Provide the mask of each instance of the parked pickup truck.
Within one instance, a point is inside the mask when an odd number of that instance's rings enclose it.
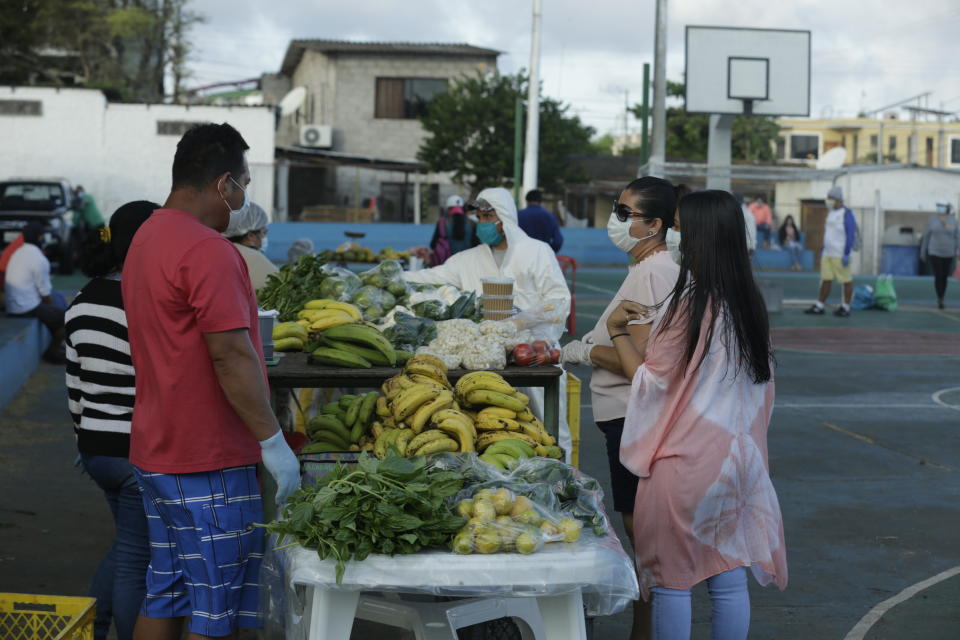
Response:
[[[69,181],[57,178],[0,180],[0,246],[4,247],[15,239],[25,225],[32,221],[43,222],[48,232],[44,250],[51,262],[56,263],[60,273],[69,274],[73,272],[78,247],[72,240],[72,210],[75,205],[75,196]]]

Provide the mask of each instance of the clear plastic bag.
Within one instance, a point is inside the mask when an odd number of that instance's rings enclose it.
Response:
[[[562,335],[565,328],[569,303],[562,299],[550,299],[544,301],[536,307],[524,310],[507,320],[515,326],[518,331],[528,331],[532,333],[535,339],[542,339],[552,344],[557,342]]]
[[[329,265],[323,265],[322,272],[324,276],[318,290],[319,297],[349,302],[354,294],[362,285],[360,278],[349,270]]]

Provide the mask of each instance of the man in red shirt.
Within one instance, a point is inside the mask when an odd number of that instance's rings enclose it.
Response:
[[[238,628],[258,628],[258,574],[264,546],[262,531],[252,525],[263,520],[255,464],[261,461],[278,482],[277,502],[282,503],[299,484],[299,463],[285,441],[270,407],[254,295],[245,263],[235,247],[220,234],[247,203],[246,188],[251,179],[244,153],[248,147],[239,133],[228,124],[192,127],[179,142],[173,165],[173,190],[166,201],[137,231],[125,261],[121,280],[137,387],[129,454],[142,488],[151,543],[151,562],[147,577],[147,593],[135,631],[137,640],[179,640],[185,618],[192,639],[234,636]]]

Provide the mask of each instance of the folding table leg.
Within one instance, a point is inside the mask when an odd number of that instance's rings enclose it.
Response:
[[[359,591],[330,590],[313,587],[312,592],[308,640],[349,640],[355,616],[360,595]]]
[[[539,596],[537,600],[543,620],[543,626],[546,637],[550,640],[586,640],[586,632],[582,596],[579,589],[570,593],[552,596]]]

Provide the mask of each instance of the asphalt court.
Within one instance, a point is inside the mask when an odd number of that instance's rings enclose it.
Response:
[[[960,450],[960,355],[960,332],[960,305],[955,303],[942,312],[931,305],[932,281],[920,278],[896,282],[902,305],[896,312],[863,311],[846,318],[802,314],[817,288],[816,275],[761,273],[757,276],[781,281],[788,303],[782,312],[770,315],[777,362],[777,398],[769,435],[771,474],[778,492],[785,524],[790,580],[784,593],[751,583],[753,618],[750,638],[875,640],[900,638],[957,639],[960,626]],[[577,275],[577,335],[592,328],[625,274],[621,269],[587,269]],[[584,469],[606,480],[606,461],[599,455],[603,442],[587,407],[582,416]],[[694,638],[709,638],[709,604],[702,586],[695,589]],[[627,614],[596,622],[599,637],[622,637],[630,623]],[[589,378],[589,368],[574,367],[576,376]],[[952,294],[960,299],[960,283],[951,280]],[[589,406],[588,389],[581,400]]]

